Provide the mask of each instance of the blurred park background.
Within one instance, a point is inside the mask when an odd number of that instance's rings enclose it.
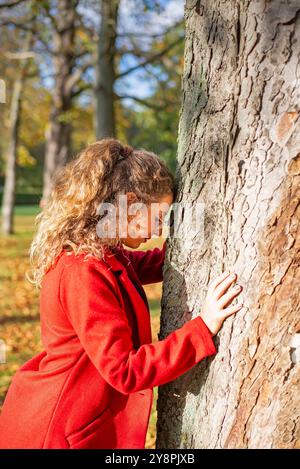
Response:
[[[39,293],[24,277],[29,265],[28,251],[35,229],[34,221],[49,193],[54,172],[88,144],[104,136],[113,136],[135,147],[153,151],[165,159],[169,167],[175,172],[178,124],[181,100],[181,77],[184,59],[184,1],[177,0],[0,0],[1,53],[0,70],[0,198],[1,202],[0,271],[0,339],[5,343],[6,359],[0,366],[0,409],[12,377],[18,367],[42,349],[39,318]],[[156,342],[159,327],[161,283],[145,286],[151,308],[153,337]],[[154,400],[146,444],[147,448],[155,448],[156,405],[157,391],[155,387]],[[155,238],[140,246],[142,250],[161,245],[163,240]]]

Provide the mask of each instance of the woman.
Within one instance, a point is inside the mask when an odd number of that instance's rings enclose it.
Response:
[[[161,235],[161,224],[174,198],[174,179],[164,162],[152,152],[125,147],[117,139],[105,138],[89,146],[57,174],[49,201],[38,218],[39,226],[31,247],[31,259],[33,266],[31,281],[41,288],[40,295],[41,335],[44,350],[18,369],[7,392],[0,419],[0,448],[108,448],[144,448],[153,397],[153,387],[172,381],[206,357],[216,353],[213,337],[218,331],[226,317],[238,311],[242,306],[228,306],[239,291],[227,291],[236,278],[224,273],[212,282],[200,315],[192,319],[160,341],[151,344],[150,311],[142,284],[161,282],[166,240],[162,249],[156,248],[146,251],[127,250],[124,246],[135,248],[154,234],[153,226],[160,224],[157,234]],[[124,217],[117,205],[117,197],[126,195],[131,208],[135,202],[144,203],[145,209]],[[112,203],[118,221],[123,217],[122,224],[112,224],[109,217],[105,225],[101,206]],[[153,223],[151,207],[153,202],[161,204],[160,217]],[[111,238],[112,226],[118,226],[115,236]]]

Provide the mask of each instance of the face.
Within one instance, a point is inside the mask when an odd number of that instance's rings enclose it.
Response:
[[[132,215],[128,215],[127,220],[127,228],[128,236],[125,238],[121,238],[121,242],[126,246],[132,248],[136,248],[140,246],[140,244],[145,242],[154,235],[161,236],[162,234],[162,227],[164,219],[173,201],[173,194],[166,194],[157,200],[138,210],[134,210]],[[129,208],[130,203],[135,203],[136,197],[134,193],[127,193],[128,206]]]

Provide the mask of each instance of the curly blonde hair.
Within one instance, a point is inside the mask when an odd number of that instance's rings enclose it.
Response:
[[[128,145],[123,145],[119,140],[112,138],[102,138],[94,143],[90,144],[73,159],[56,173],[53,182],[51,193],[41,213],[37,215],[35,223],[38,227],[30,248],[31,275],[26,274],[28,280],[40,289],[43,276],[54,263],[57,257],[63,249],[74,251],[75,255],[81,253],[99,258],[103,257],[103,245],[116,246],[120,241],[116,232],[116,238],[99,238],[96,231],[96,226],[100,217],[98,210],[102,202],[117,203],[118,195],[133,191],[137,196],[137,202],[149,203],[157,200],[163,195],[169,193],[174,194],[175,186],[175,179],[165,162],[154,153],[143,149],[135,149]]]

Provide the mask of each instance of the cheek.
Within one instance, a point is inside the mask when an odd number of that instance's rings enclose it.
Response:
[[[147,235],[150,236],[151,234],[151,219],[150,215],[147,219],[146,223],[145,221],[145,226],[147,226]]]
[[[138,218],[137,222],[138,230],[141,236],[147,236],[149,233],[151,229],[151,220],[148,219],[150,218],[146,216],[142,216]]]

